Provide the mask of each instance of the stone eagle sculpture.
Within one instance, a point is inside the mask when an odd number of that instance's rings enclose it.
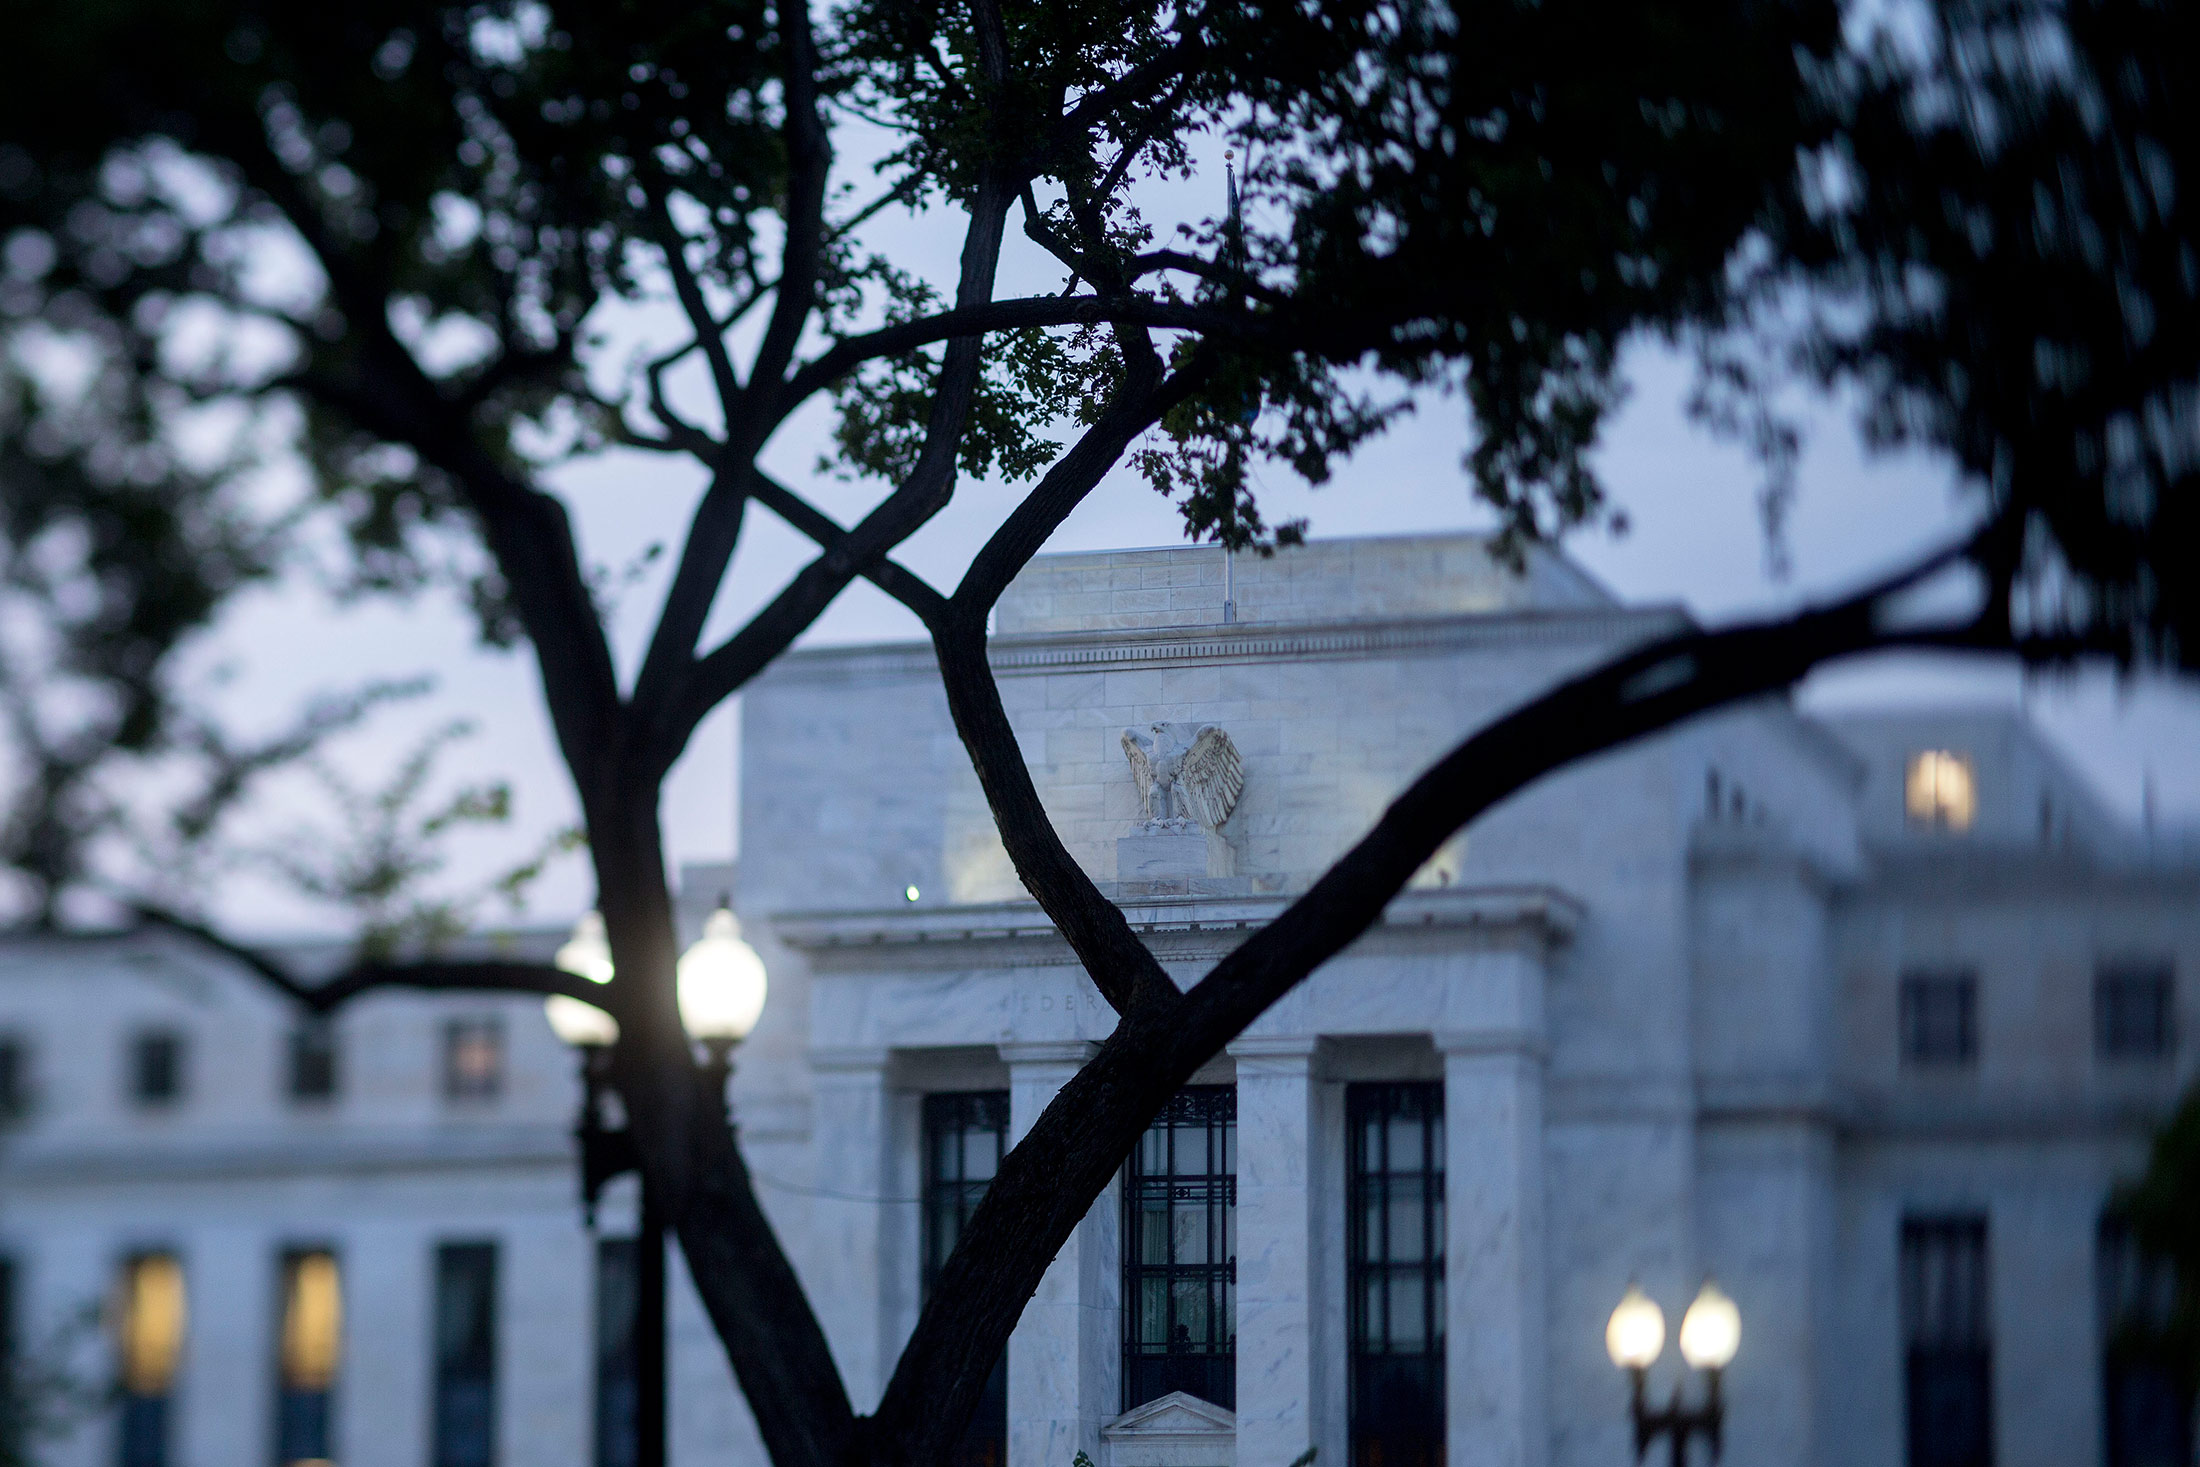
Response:
[[[1175,820],[1194,820],[1206,831],[1216,833],[1232,812],[1243,790],[1244,774],[1240,755],[1228,734],[1216,724],[1154,723],[1144,728],[1126,727],[1120,739],[1142,802],[1144,821],[1149,825]]]

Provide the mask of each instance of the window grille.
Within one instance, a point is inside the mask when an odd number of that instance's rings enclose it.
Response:
[[[2182,1383],[2174,1329],[2178,1279],[2171,1262],[2140,1249],[2123,1220],[2110,1216],[2100,1222],[2097,1241],[2097,1289],[2101,1320],[2105,1467],[2186,1467],[2193,1461],[2192,1396]]]
[[[1235,1403],[1236,1095],[1233,1087],[1188,1087],[1173,1098],[1134,1148],[1124,1179],[1124,1406],[1127,1410],[1177,1390],[1232,1409]]]
[[[447,1099],[461,1101],[485,1101],[495,1099],[502,1091],[504,1062],[502,1024],[492,1016],[449,1020],[444,1029],[444,1090]]]
[[[1903,976],[1900,992],[1901,1055],[1906,1064],[1923,1067],[1970,1065],[1977,1058],[1977,979],[1968,971],[1935,973],[1915,973]]]
[[[131,1095],[140,1108],[159,1108],[174,1105],[182,1098],[184,1086],[184,1041],[181,1035],[172,1031],[160,1030],[141,1033],[134,1038],[131,1053]]]
[[[2158,1060],[2170,1057],[2174,1046],[2172,975],[2167,965],[2108,968],[2095,975],[2094,998],[2096,1054],[2110,1060]]]
[[[1992,1467],[1991,1339],[1986,1221],[1978,1217],[1907,1218],[1902,1225],[1900,1252],[1901,1311],[1906,1343],[1906,1418],[1909,1467]]]
[[[634,1238],[605,1238],[597,1241],[595,1418],[594,1467],[637,1467],[640,1393],[637,1344],[640,1303],[639,1248]]]
[[[325,1016],[315,1016],[302,1021],[291,1030],[288,1047],[288,1093],[293,1102],[326,1103],[335,1097],[338,1083],[336,1031],[333,1022]]]
[[[1008,1146],[1009,1096],[1007,1091],[929,1094],[923,1102],[925,1165],[923,1188],[923,1290],[928,1298],[940,1271],[993,1179]],[[950,1455],[950,1467],[1005,1467],[1007,1438],[1006,1352],[994,1365],[979,1402]]]
[[[496,1458],[497,1250],[495,1243],[443,1244],[437,1251],[434,1354],[433,1467],[493,1467]]]
[[[278,1467],[325,1467],[333,1455],[332,1415],[335,1385],[341,1362],[343,1307],[340,1275],[335,1255],[324,1248],[287,1252],[282,1262],[276,1438]]]
[[[1445,1459],[1444,1358],[1445,1314],[1444,1097],[1441,1083],[1355,1084],[1347,1088],[1350,1449],[1352,1467],[1441,1467]]]

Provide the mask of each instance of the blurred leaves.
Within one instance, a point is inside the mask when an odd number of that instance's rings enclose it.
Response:
[[[1509,551],[1611,518],[1595,452],[1629,342],[1661,335],[1698,353],[1697,414],[1762,460],[1772,541],[1792,495],[1797,436],[1774,404],[1797,381],[1855,389],[1876,437],[1945,450],[1971,485],[1999,631],[2028,653],[2200,666],[2200,267],[2194,226],[2200,13],[2160,0],[1928,0],[1852,14],[1830,0],[1550,0],[1078,5],[863,1],[814,13],[752,1],[370,0],[344,7],[35,0],[0,60],[0,391],[10,585],[53,631],[41,655],[97,694],[56,699],[4,623],[0,651],[29,803],[8,823],[8,857],[51,893],[104,819],[85,773],[105,754],[184,738],[158,669],[236,588],[273,574],[286,529],[317,513],[344,527],[340,589],[363,595],[455,588],[491,642],[512,643],[578,550],[500,543],[487,511],[538,494],[547,467],[615,444],[738,469],[805,405],[788,386],[820,353],[938,318],[954,297],[908,216],[965,211],[990,179],[1050,282],[989,328],[968,417],[941,414],[945,330],[884,344],[819,382],[835,424],[821,471],[894,489],[933,451],[964,474],[1036,482],[1115,397],[1173,367],[1187,391],[1126,456],[1198,537],[1266,551],[1303,532],[1262,515],[1265,474],[1323,484],[1403,411],[1461,410],[1473,434],[1461,470]],[[605,361],[608,318],[673,306],[693,337]],[[699,360],[715,403],[676,408],[664,374]],[[296,504],[256,501],[249,487],[271,466],[303,471]],[[577,577],[600,623],[629,577]],[[1183,221],[1188,180],[1213,196],[1211,214]],[[866,156],[833,174],[832,144],[855,135]],[[708,553],[683,594],[715,597]]]
[[[471,929],[482,903],[497,896],[515,911],[523,907],[526,891],[552,859],[582,844],[578,831],[558,831],[522,863],[474,888],[454,892],[436,880],[447,870],[451,841],[470,832],[504,826],[510,820],[514,800],[508,783],[493,780],[440,789],[436,771],[445,752],[477,731],[464,720],[447,722],[422,738],[381,784],[367,789],[324,760],[311,759],[306,767],[331,801],[334,827],[298,826],[256,854],[293,888],[348,915],[357,927],[362,961],[386,960],[401,954],[432,952]]]

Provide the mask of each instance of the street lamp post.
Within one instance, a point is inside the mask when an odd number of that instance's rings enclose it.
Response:
[[[1651,1444],[1662,1436],[1669,1440],[1672,1467],[1685,1467],[1689,1438],[1700,1433],[1707,1440],[1715,1463],[1722,1448],[1724,1403],[1721,1393],[1722,1372],[1738,1352],[1740,1321],[1736,1304],[1708,1278],[1683,1317],[1678,1343],[1687,1366],[1705,1372],[1708,1386],[1702,1406],[1691,1408],[1683,1404],[1683,1382],[1676,1382],[1669,1404],[1659,1409],[1647,1404],[1647,1372],[1662,1352],[1665,1338],[1664,1312],[1632,1282],[1607,1322],[1606,1347],[1614,1365],[1630,1374],[1630,1408],[1638,1463],[1645,1457]]]
[[[640,1174],[638,1154],[630,1131],[607,1116],[609,1057],[620,1031],[612,1014],[575,998],[556,994],[545,1001],[545,1013],[556,1035],[579,1053],[583,1098],[575,1133],[580,1149],[583,1213],[591,1228],[602,1188],[616,1176],[633,1169],[641,1182],[636,1247],[636,1312],[633,1335],[636,1395],[634,1467],[663,1467],[667,1459],[667,1419],[665,1221],[656,1192]],[[684,1030],[706,1050],[706,1078],[721,1098],[731,1071],[731,1050],[750,1033],[761,1014],[767,987],[762,960],[741,937],[738,922],[724,897],[705,925],[703,937],[683,954],[677,966],[677,997]],[[594,982],[608,983],[615,973],[601,915],[589,912],[554,957],[558,967]]]

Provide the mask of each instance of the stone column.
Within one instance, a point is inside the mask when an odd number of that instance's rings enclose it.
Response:
[[[1545,1240],[1543,1200],[1543,1052],[1538,1032],[1524,1029],[1437,1035],[1445,1066],[1447,1334],[1446,1347],[1448,1461],[1451,1467],[1543,1467],[1548,1450]]]
[[[885,1382],[882,1266],[886,1250],[884,1231],[890,1169],[889,1050],[876,1047],[813,1049],[809,1058],[816,1083],[814,1128],[818,1194],[811,1199],[808,1256],[816,1306],[855,1408],[867,1412],[877,1402]]]
[[[1327,1397],[1327,1368],[1342,1360],[1342,1335],[1316,1311],[1321,1264],[1315,1248],[1315,1065],[1317,1038],[1245,1036],[1226,1047],[1236,1061],[1238,1120],[1237,1203],[1237,1462],[1284,1467],[1322,1438],[1314,1413]]]
[[[1009,1467],[1067,1467],[1081,1451],[1100,1461],[1099,1425],[1118,1411],[1119,1186],[1109,1185],[1050,1266],[1011,1337],[1008,1358]],[[1020,1141],[1052,1099],[1098,1048],[1087,1041],[1004,1043],[998,1048],[1011,1074],[1010,1144]]]

